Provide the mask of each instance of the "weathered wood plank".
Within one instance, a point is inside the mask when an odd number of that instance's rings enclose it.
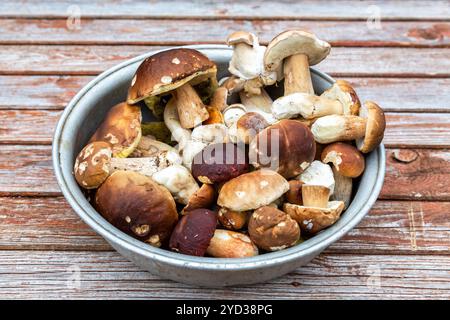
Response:
[[[410,163],[402,163],[392,158],[392,152],[397,149],[387,149],[387,167],[384,188],[381,193],[381,198],[390,199],[423,200],[450,200],[450,193],[448,181],[450,181],[449,160],[450,154],[448,150],[410,149],[418,154],[417,159]],[[60,191],[53,175],[50,146],[22,145],[0,145],[0,177],[2,182],[0,186],[0,195],[59,195]]]
[[[387,125],[384,142],[387,146],[394,147],[400,146],[413,147],[450,147],[450,114],[446,113],[386,113]],[[17,144],[23,143],[28,144],[50,144],[52,139],[54,129],[61,113],[61,110],[0,110],[0,143]]]
[[[95,75],[123,61],[149,51],[160,49],[162,47],[146,46],[89,46],[81,45],[77,46],[25,45],[0,45],[0,74],[70,75]],[[350,48],[337,47],[332,49],[331,54],[323,62],[318,65],[318,69],[339,77],[436,77],[441,78],[450,76],[450,48],[358,48],[354,47]]]
[[[174,45],[205,43],[224,43],[229,34],[240,29],[256,33],[262,43],[268,43],[275,35],[283,30],[296,28],[311,30],[320,38],[329,42],[334,46],[415,46],[450,46],[450,23],[442,22],[384,22],[381,29],[369,29],[366,21],[318,21],[278,20],[255,20],[251,21],[233,20],[183,20],[177,21],[176,26],[168,20],[125,20],[83,19],[79,28],[74,28],[66,19],[1,19],[0,24],[0,44],[95,44]]]
[[[262,284],[241,286],[226,288],[199,288],[163,280],[139,269],[115,252],[63,252],[33,251],[2,251],[0,255],[0,275],[0,295],[11,299],[44,298],[50,299],[73,298],[116,299],[127,298],[146,299],[179,298],[202,299],[227,298],[270,299],[274,297],[290,299],[357,298],[377,299],[420,298],[448,299],[450,295],[450,281],[448,275],[450,271],[450,256],[375,256],[361,256],[322,254],[307,265],[285,276]]]
[[[450,112],[450,79],[429,79],[411,78],[407,79],[399,78],[353,78],[347,77],[346,80],[350,81],[357,91],[361,100],[370,100],[377,101],[385,111],[406,112]],[[0,97],[0,109],[62,109],[79,90],[94,77],[88,76],[13,76],[0,76],[0,87],[3,91]]]
[[[447,218],[447,214],[450,210],[450,202],[394,201],[378,201],[360,224],[328,249],[327,252],[338,253],[383,254],[447,254],[450,249],[450,223]],[[62,250],[66,251],[75,250],[95,250],[108,251],[112,249],[105,241],[86,225],[80,219],[72,210],[63,197],[37,197],[33,198],[23,197],[0,197],[0,250]]]
[[[379,1],[335,0],[329,1],[321,0],[285,1],[267,2],[259,0],[219,1],[207,2],[198,0],[194,1],[146,1],[142,0],[134,1],[109,1],[95,2],[87,0],[77,1],[77,6],[71,1],[67,0],[55,2],[47,0],[43,1],[32,0],[25,3],[12,0],[6,0],[1,3],[0,17],[65,17],[79,12],[82,17],[147,18],[155,17],[172,19],[189,18],[215,19],[220,18],[246,18],[259,19],[263,18],[306,19],[349,19],[364,20],[379,14],[383,20],[415,20],[448,19],[450,13],[448,1],[433,1],[433,6],[424,1],[405,1],[397,0],[386,2]]]

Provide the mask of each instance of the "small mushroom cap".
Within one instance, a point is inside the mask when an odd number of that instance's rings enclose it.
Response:
[[[289,183],[279,174],[274,171],[266,169],[262,169],[248,173],[243,174],[225,183],[220,190],[217,202],[218,205],[236,211],[246,211],[256,209],[269,204],[273,202],[283,195],[289,188]]]
[[[239,230],[243,228],[247,223],[250,216],[251,211],[234,211],[227,208],[220,208],[218,211],[218,219],[222,226],[227,229],[232,230]]]
[[[380,144],[383,139],[386,125],[384,112],[377,104],[371,101],[366,101],[362,107],[360,111],[360,117],[367,119],[365,138],[356,140],[356,144],[359,150],[364,153],[368,153],[375,149]]]
[[[344,202],[340,201],[330,201],[327,208],[322,208],[301,206],[289,203],[285,203],[283,207],[284,212],[290,215],[293,219],[297,221],[300,227],[302,233],[309,234],[314,234],[330,226],[336,222],[339,218],[344,208]]]
[[[250,218],[248,229],[250,238],[258,247],[267,251],[278,251],[292,246],[296,244],[300,237],[300,229],[298,223],[287,214],[280,210],[271,206],[265,206],[255,210],[255,211]]]
[[[147,58],[138,68],[129,88],[127,100],[129,104],[133,104],[139,102],[147,97],[162,94],[173,90],[185,84],[198,77],[205,80],[216,76],[217,69],[216,65],[204,55],[198,51],[193,49],[179,48],[181,49],[175,49],[163,51]]]
[[[355,178],[361,175],[365,168],[365,160],[363,154],[359,151],[354,146],[344,143],[340,142],[336,142],[325,147],[322,153],[321,158],[322,162],[327,163],[331,162],[338,173],[346,177]]]
[[[266,128],[269,124],[266,120],[261,114],[254,112],[247,112],[237,120],[236,125],[237,135],[240,141],[248,145],[252,139],[261,131]]]
[[[361,104],[358,96],[356,92],[349,82],[344,80],[337,80],[331,87],[321,94],[321,97],[325,97],[331,99],[335,99],[340,101],[344,108],[344,114],[349,115],[358,115],[360,110]]]
[[[229,35],[226,41],[227,45],[235,45],[240,43],[244,43],[250,46],[253,46],[256,40],[256,44],[258,40],[257,37],[252,33],[244,31],[236,31]]]
[[[300,30],[288,30],[281,33],[271,40],[271,41],[267,47],[264,58],[265,69],[271,71],[277,70],[284,59],[295,54],[304,54],[308,56],[309,65],[311,66],[320,63],[329,53],[331,48],[330,44],[317,38],[314,34]]]
[[[224,88],[228,91],[228,95],[239,92],[244,89],[244,88],[246,81],[234,75],[233,75],[229,77],[225,77],[219,80],[219,85]]]
[[[141,136],[141,123],[142,117],[141,112],[141,108],[137,106],[133,106],[124,102],[116,105],[109,110],[105,118],[91,138],[88,142],[101,141],[107,142],[111,145],[113,156],[116,157],[125,158],[131,154],[139,143]]]
[[[217,143],[209,145],[196,155],[194,157],[192,163],[192,175],[202,183],[211,184],[227,181],[249,171],[249,165],[246,149],[231,143]]]
[[[199,256],[204,256],[207,249],[214,234],[217,224],[217,216],[215,212],[205,209],[196,209],[191,211],[182,217],[176,226],[171,236],[169,246],[171,250],[188,255]]]
[[[171,194],[166,188],[159,185],[150,178],[146,176],[130,171],[116,171],[103,183],[97,191],[95,202],[98,210],[103,217],[120,230],[138,239],[155,246],[160,246],[164,241],[168,239],[178,220],[178,215],[175,202]]]
[[[315,155],[315,141],[310,129],[305,125],[295,120],[290,120],[284,119],[268,127],[260,132],[250,143],[249,152],[250,163],[256,167],[269,167],[279,173],[286,178],[290,178],[298,175],[304,171],[310,164],[313,160]]]
[[[182,214],[186,214],[186,213],[195,209],[206,208],[210,208],[216,200],[216,193],[215,188],[211,185],[207,184],[203,184],[189,199],[187,204],[182,211]]]
[[[109,164],[112,156],[112,150],[108,142],[98,141],[90,143],[83,148],[78,155],[75,161],[74,168],[74,176],[79,185],[86,189],[91,189],[98,188],[105,180],[109,176],[110,172]]]
[[[320,161],[315,160],[311,164],[300,176],[299,174],[298,180],[302,181],[304,184],[311,185],[317,185],[327,187],[330,191],[330,195],[334,193],[334,187],[335,183],[333,173],[331,167],[327,164],[325,164]]]
[[[250,257],[258,255],[258,249],[248,236],[242,233],[228,230],[216,229],[212,238],[209,246],[206,252],[208,255],[219,258],[241,258]]]

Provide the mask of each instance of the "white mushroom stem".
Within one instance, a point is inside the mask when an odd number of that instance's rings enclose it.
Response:
[[[344,208],[348,208],[349,204],[350,204],[352,192],[353,183],[352,178],[347,177],[343,176],[333,167],[332,169],[333,171],[335,182],[334,194],[331,196],[331,200],[341,201],[344,202]]]
[[[314,94],[314,91],[311,78],[308,59],[308,56],[304,54],[295,54],[285,59],[283,68],[284,70],[284,96],[294,93],[299,92]]]
[[[326,144],[338,141],[346,141],[359,139],[364,137],[366,133],[366,119],[361,117],[349,115],[329,115],[320,118],[315,121],[311,127],[312,132],[316,141],[319,143]]]
[[[169,145],[163,142],[157,140],[151,136],[142,136],[137,147],[130,156],[130,158],[149,157],[153,156],[162,151],[171,151],[177,153],[179,152],[176,149]]]
[[[329,193],[331,196],[334,192],[335,181],[333,173],[331,167],[328,165],[316,160],[311,163],[307,169],[297,178],[306,185],[323,186],[329,189]]]
[[[344,108],[340,101],[335,99],[331,99],[321,96],[317,96],[313,94],[297,92],[286,96],[281,97],[275,100],[272,105],[272,113],[276,119],[282,119],[298,117],[299,115],[306,119],[311,119],[333,114],[344,114]]]
[[[244,105],[247,112],[253,112],[258,113],[264,117],[269,124],[272,124],[278,120],[273,116],[271,109],[273,102],[267,92],[261,87],[261,94],[257,95],[247,93],[242,90],[239,94],[242,104]]]
[[[165,168],[174,164],[181,163],[181,158],[176,152],[170,151],[163,151],[151,157],[139,158],[111,158],[109,164],[109,170],[110,174],[115,171],[123,170],[136,172],[147,176],[151,177],[157,172]]]
[[[157,172],[152,176],[153,180],[167,188],[171,193],[176,201],[182,204],[186,205],[188,202],[190,197],[200,188],[188,169],[181,165],[176,164],[165,168]]]
[[[167,127],[172,133],[172,138],[179,144],[178,148],[179,152],[183,150],[186,144],[191,138],[191,131],[182,127],[180,123],[179,117],[177,111],[177,103],[175,98],[171,98],[166,105],[164,112],[164,121]]]
[[[209,118],[209,114],[205,106],[200,98],[194,89],[189,83],[183,85],[175,90],[174,95],[176,98],[176,104],[181,125],[184,128],[193,128]]]

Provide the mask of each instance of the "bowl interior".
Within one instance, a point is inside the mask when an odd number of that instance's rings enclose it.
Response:
[[[87,201],[72,174],[72,170],[75,157],[84,146],[101,122],[109,109],[116,104],[125,100],[131,80],[138,66],[152,52],[132,59],[104,72],[91,82],[76,95],[65,110],[57,127],[53,143],[53,161],[58,182],[67,200],[81,218],[108,241],[118,243],[137,253],[142,254],[154,259],[182,265],[190,264],[191,267],[210,265],[215,267],[234,268],[242,268],[251,267],[255,263],[276,263],[286,258],[293,259],[301,255],[305,255],[315,251],[320,251],[342,236],[362,219],[376,199],[381,188],[384,175],[384,150],[382,145],[366,157],[366,169],[360,180],[358,189],[351,204],[337,223],[308,240],[294,247],[277,252],[269,253],[247,259],[225,259],[194,257],[184,255],[153,247],[137,240],[120,231],[108,223]],[[218,65],[218,79],[228,75],[227,68],[232,52],[227,46],[190,46],[204,53]],[[320,94],[334,82],[332,78],[318,71],[313,69],[311,73],[315,92]],[[282,86],[269,89],[270,93],[277,95],[281,94]],[[144,120],[149,119],[149,114],[144,107]]]

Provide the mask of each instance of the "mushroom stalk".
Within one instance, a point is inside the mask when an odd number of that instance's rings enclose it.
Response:
[[[205,106],[196,92],[192,86],[188,82],[175,90],[174,95],[176,97],[178,114],[181,125],[184,128],[193,128],[209,118],[209,114]]]
[[[181,159],[177,153],[170,151],[163,151],[158,154],[151,157],[141,158],[111,158],[109,164],[109,169],[110,173],[121,170],[127,171],[131,171],[135,172],[151,177],[156,173],[161,170],[173,164],[181,162]]]
[[[272,114],[271,108],[272,108],[273,101],[265,90],[261,87],[261,94],[256,95],[254,94],[249,94],[243,91],[240,92],[239,95],[242,103],[245,107],[247,112],[254,112],[259,114],[264,117],[269,124],[272,124],[277,121]]]
[[[191,131],[182,127],[180,123],[179,116],[177,112],[177,103],[176,98],[171,98],[167,104],[164,110],[164,121],[167,127],[172,133],[172,137],[175,141],[179,143],[178,151],[182,151],[191,137]]]
[[[326,144],[338,141],[346,141],[360,139],[364,137],[366,133],[366,119],[361,117],[348,115],[328,115],[320,118],[315,121],[311,128],[313,134],[315,139],[318,143]]]
[[[308,56],[304,54],[295,54],[285,59],[284,66],[283,65],[284,73],[284,96],[294,93],[298,92],[305,93],[314,94],[314,91],[311,78],[308,59]]]
[[[344,206],[345,210],[349,206],[351,199],[353,183],[352,182],[352,178],[346,177],[342,175],[333,167],[332,169],[333,171],[335,182],[335,188],[334,193],[331,197],[332,200],[344,202]]]

